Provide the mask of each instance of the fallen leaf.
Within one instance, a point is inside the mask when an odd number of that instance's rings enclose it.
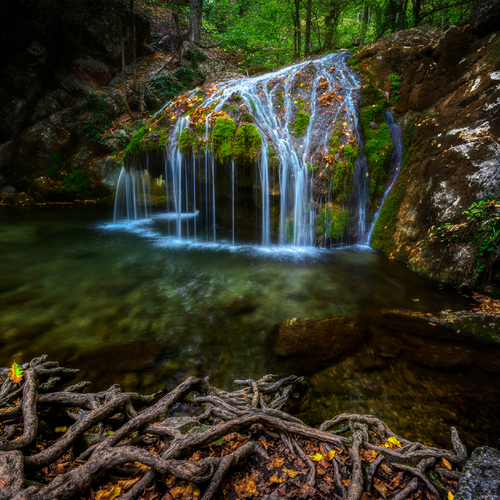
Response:
[[[284,458],[274,456],[274,457],[271,458],[270,467],[273,468],[282,467],[284,463]]]
[[[23,371],[20,365],[16,364],[15,359],[12,365],[9,370],[8,375],[11,381],[16,384],[21,385],[21,383],[23,376]]]
[[[380,483],[376,484],[374,484],[374,488],[381,494],[384,499],[387,497],[388,490],[387,487]]]
[[[271,480],[271,483],[281,483],[285,482],[285,479],[277,476],[271,476],[269,479],[270,482]]]
[[[442,460],[443,465],[449,470],[452,470],[452,468],[451,464],[447,459],[443,457]]]
[[[327,459],[330,460],[332,460],[334,457],[336,452],[334,451],[336,450],[330,450],[328,453]]]
[[[299,472],[295,471],[287,469],[285,469],[281,470],[289,476],[289,477],[294,478],[298,473]]]
[[[95,494],[95,500],[113,500],[121,495],[121,488],[117,486],[113,485],[112,484],[110,489],[108,485],[105,490],[105,488],[99,489]]]
[[[448,500],[454,500],[454,496],[452,492],[450,491],[448,491]]]
[[[317,453],[313,455],[307,455],[314,460],[319,462],[320,461],[324,458],[322,454],[318,453]]]
[[[199,497],[201,492],[194,483],[188,483],[184,486],[180,486],[170,489],[169,492],[173,499],[186,495],[186,496],[190,496]]]
[[[138,477],[133,479],[127,480],[119,480],[117,484],[122,490],[127,490],[131,488],[140,478],[140,476]]]

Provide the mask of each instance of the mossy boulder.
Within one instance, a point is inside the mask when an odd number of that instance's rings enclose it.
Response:
[[[260,157],[262,144],[262,138],[256,126],[250,123],[247,123],[239,126],[236,132],[234,143],[234,156],[245,161],[254,162]]]
[[[236,125],[234,119],[223,117],[218,117],[215,121],[212,136],[213,153],[216,158],[221,161],[230,158],[233,154],[234,137],[236,130]]]

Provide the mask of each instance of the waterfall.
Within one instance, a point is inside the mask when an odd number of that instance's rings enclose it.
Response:
[[[197,240],[218,241],[231,231],[230,241],[237,245],[236,224],[248,217],[260,233],[260,244],[267,247],[274,242],[281,245],[309,246],[328,241],[360,243],[367,241],[367,211],[369,183],[366,177],[367,168],[358,121],[360,82],[346,63],[349,52],[331,54],[315,60],[301,62],[268,74],[196,89],[167,104],[155,116],[147,132],[158,135],[162,129],[152,129],[163,120],[163,128],[168,131],[168,139],[158,155],[162,155],[165,183],[166,212],[164,219],[169,221],[169,233],[177,237]],[[115,203],[115,220],[151,218],[151,184],[155,175],[146,161],[130,159],[120,175]],[[214,124],[221,117],[235,124],[234,138],[243,127],[254,128],[259,133],[258,157],[252,160],[256,168],[249,169],[250,160],[235,156],[217,156],[213,140]],[[248,215],[252,211],[247,193],[250,188],[254,191],[255,220]],[[242,144],[247,147],[250,139],[244,138]],[[334,215],[338,228],[332,229]],[[231,147],[237,148],[235,138]],[[224,223],[229,227],[224,233]]]
[[[385,121],[389,127],[389,132],[391,139],[392,147],[389,159],[388,174],[389,179],[385,190],[367,234],[364,243],[369,245],[373,231],[385,201],[391,189],[398,177],[401,170],[402,152],[403,154],[402,130],[395,120],[394,116],[388,108],[385,117]]]

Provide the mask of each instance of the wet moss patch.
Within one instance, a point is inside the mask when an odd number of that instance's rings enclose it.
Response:
[[[238,157],[248,161],[253,162],[260,156],[262,143],[262,139],[260,134],[255,125],[249,123],[242,125],[237,129],[234,144],[234,153],[235,157]]]
[[[233,140],[236,129],[236,125],[234,120],[230,118],[219,117],[216,118],[212,136],[213,152],[215,157],[221,161],[223,161],[233,155]]]

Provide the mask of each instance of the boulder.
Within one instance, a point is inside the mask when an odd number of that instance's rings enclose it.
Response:
[[[280,358],[289,358],[303,362],[316,364],[322,364],[340,357],[344,352],[354,349],[359,346],[365,335],[364,329],[356,318],[336,318],[315,320],[311,319],[301,319],[293,318],[274,326],[269,335],[268,340],[276,356]]]
[[[110,194],[116,190],[117,184],[122,165],[116,161],[114,155],[110,155],[99,159],[89,166],[88,177],[92,184],[95,185],[100,184],[106,188],[107,193],[102,194]]]
[[[486,446],[484,447],[476,448],[467,462],[461,473],[458,490],[455,496],[455,500],[491,500],[500,498],[500,451]]]

